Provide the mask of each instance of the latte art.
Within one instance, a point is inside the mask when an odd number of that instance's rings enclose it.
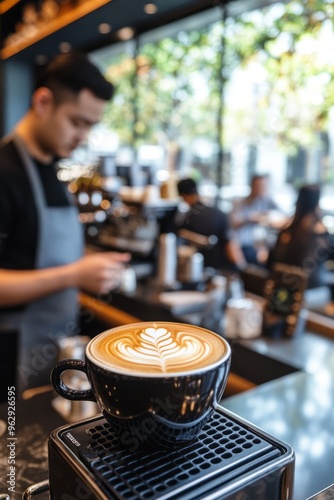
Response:
[[[163,324],[140,324],[132,325],[131,331],[124,326],[102,334],[92,340],[88,347],[88,354],[96,361],[102,364],[108,369],[115,369],[119,371],[157,374],[186,372],[209,366],[220,360],[225,353],[225,346],[220,337],[206,330],[188,325],[176,324],[168,324],[167,328]]]
[[[120,360],[147,366],[155,366],[159,371],[166,372],[176,369],[182,366],[186,368],[189,363],[198,363],[202,358],[207,356],[211,351],[210,346],[207,342],[191,337],[184,332],[178,332],[174,340],[171,332],[163,328],[147,328],[138,335],[138,343],[128,338],[121,338],[117,340],[108,339],[105,344],[105,352],[111,354],[111,356]]]

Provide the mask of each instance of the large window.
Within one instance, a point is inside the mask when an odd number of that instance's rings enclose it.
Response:
[[[320,182],[324,185],[322,207],[331,211],[330,197],[334,180],[332,138],[333,134],[334,68],[332,61],[334,1],[295,0],[288,2],[279,2],[237,15],[239,1],[232,2],[223,21],[223,9],[217,7],[206,13],[166,27],[91,55],[116,85],[117,92],[104,118],[104,126],[118,135],[116,155],[139,166],[150,163],[156,167],[158,181],[169,175],[193,175],[200,179],[203,193],[222,196],[225,200],[246,194],[251,175],[256,172],[269,172],[278,203],[292,205],[295,189],[305,182]]]

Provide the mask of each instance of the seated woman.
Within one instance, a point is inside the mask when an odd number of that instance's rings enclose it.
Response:
[[[324,276],[325,272],[324,263],[328,259],[331,252],[330,236],[322,222],[319,205],[320,193],[320,187],[317,185],[305,185],[300,190],[297,198],[294,216],[288,226],[283,229],[279,234],[275,246],[271,251],[268,258],[268,267],[271,268],[274,264],[278,262],[293,266],[298,266],[305,270],[309,275],[307,288],[312,288],[320,286],[325,283]]]

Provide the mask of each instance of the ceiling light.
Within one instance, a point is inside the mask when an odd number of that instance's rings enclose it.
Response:
[[[124,40],[129,40],[134,37],[135,32],[133,28],[129,27],[125,27],[125,28],[120,29],[117,34],[119,39]]]
[[[64,53],[67,52],[71,51],[72,47],[70,43],[66,42],[61,42],[59,46],[59,50]]]
[[[155,14],[157,11],[158,10],[156,5],[152,3],[149,3],[144,6],[144,11],[148,14]]]
[[[98,31],[102,34],[106,34],[110,33],[111,29],[111,25],[107,23],[101,23],[98,28]]]

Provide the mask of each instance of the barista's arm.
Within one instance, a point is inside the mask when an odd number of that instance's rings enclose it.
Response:
[[[56,267],[26,271],[16,270],[0,269],[0,307],[6,307],[20,305],[67,288],[76,287],[92,293],[104,293],[110,290],[118,283],[121,270],[125,262],[128,262],[130,255],[113,252],[103,252],[87,255],[76,261],[66,265]]]

